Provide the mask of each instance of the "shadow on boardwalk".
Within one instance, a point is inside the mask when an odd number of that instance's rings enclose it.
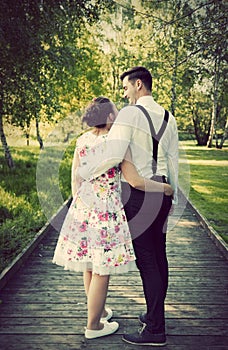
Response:
[[[25,263],[0,292],[0,349],[9,350],[73,350],[80,349],[93,350],[146,349],[142,346],[129,345],[121,340],[121,335],[125,332],[131,332],[137,330],[139,326],[137,318],[140,313],[145,311],[145,306],[140,278],[137,270],[126,275],[119,275],[111,277],[107,303],[114,311],[113,319],[119,321],[120,327],[116,334],[98,339],[92,340],[84,340],[84,327],[86,323],[86,302],[81,274],[65,271],[51,262],[58,234],[54,229],[50,228],[44,238],[29,257]],[[168,234],[167,241],[167,250],[170,268],[170,281],[166,304],[167,335],[168,345],[163,348],[169,350],[223,350],[227,349],[228,339],[227,328],[228,324],[227,281],[228,283],[227,261],[201,226],[193,210],[188,205],[182,214],[184,203],[180,203],[170,219],[171,229]],[[182,215],[176,226],[172,224],[181,212]]]

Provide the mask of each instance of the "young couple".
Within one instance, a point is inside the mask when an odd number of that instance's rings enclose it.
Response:
[[[168,283],[168,264],[166,256],[166,230],[168,214],[177,197],[178,165],[178,134],[175,118],[154,101],[151,94],[152,88],[152,76],[145,67],[135,67],[121,75],[124,91],[124,97],[129,100],[129,105],[118,112],[115,105],[106,97],[99,97],[93,100],[83,116],[83,120],[91,129],[80,136],[77,140],[72,168],[72,188],[73,200],[63,224],[55,251],[53,262],[69,270],[83,272],[88,311],[85,338],[92,339],[108,335],[117,331],[119,323],[110,321],[114,312],[105,306],[110,274],[126,273],[132,270],[136,264],[141,276],[147,308],[146,313],[139,316],[139,321],[144,325],[139,333],[125,334],[122,339],[130,344],[162,346],[166,344],[164,306]],[[147,117],[152,121],[153,141]]]

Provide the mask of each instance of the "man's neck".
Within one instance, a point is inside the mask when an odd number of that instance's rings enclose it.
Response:
[[[137,103],[140,98],[149,96],[152,97],[152,94],[150,93],[146,94],[143,94],[137,98],[136,103]]]
[[[138,94],[137,100],[142,97],[147,96],[152,96],[152,93],[150,91],[144,90],[145,91],[141,90],[143,91],[139,91],[139,96]]]

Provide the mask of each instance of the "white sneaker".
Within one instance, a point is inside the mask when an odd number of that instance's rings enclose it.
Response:
[[[92,339],[108,335],[115,333],[118,329],[119,328],[119,324],[116,322],[105,322],[104,325],[103,329],[99,330],[92,330],[86,329],[85,332],[85,338],[90,339]]]
[[[113,314],[113,313],[112,309],[108,308],[106,308],[107,314],[107,316],[103,317],[101,317],[100,322],[102,323],[106,322],[112,318]]]

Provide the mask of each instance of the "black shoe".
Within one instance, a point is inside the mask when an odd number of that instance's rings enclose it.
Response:
[[[147,324],[146,313],[142,314],[140,314],[138,318],[141,325]]]
[[[161,346],[165,346],[166,344],[166,338],[165,333],[153,334],[148,331],[143,327],[141,332],[132,334],[125,334],[122,338],[122,340],[128,343],[138,345],[142,345]]]

